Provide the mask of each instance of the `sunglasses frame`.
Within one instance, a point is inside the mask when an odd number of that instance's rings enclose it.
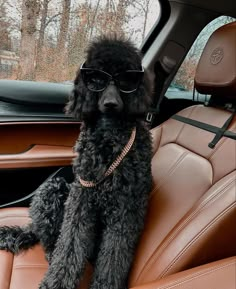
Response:
[[[120,88],[119,81],[115,77],[121,74],[128,72],[133,72],[141,74],[143,77],[144,71],[143,65],[142,67],[141,65],[142,70],[127,70],[123,72],[112,75],[102,70],[91,68],[84,67],[85,63],[85,61],[80,67],[80,68],[82,79],[85,85],[90,91],[97,92],[101,92],[105,90],[109,85],[111,81],[115,81],[114,82],[121,92],[126,93],[131,93],[137,90],[139,86],[142,79],[142,77],[140,77],[139,81],[136,88],[132,90],[127,91]],[[109,80],[107,82],[107,83],[104,88],[100,89],[92,89],[87,87],[83,71],[86,72],[86,71],[90,71],[99,72],[104,74],[109,77]]]

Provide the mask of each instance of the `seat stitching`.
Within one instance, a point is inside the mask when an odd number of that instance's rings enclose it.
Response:
[[[9,283],[9,289],[11,286],[12,280],[13,270],[13,266],[15,257],[12,253],[12,262],[11,271]]]
[[[160,278],[164,277],[167,273],[174,265],[182,256],[187,250],[190,247],[204,234],[207,230],[226,214],[235,206],[236,202],[233,203],[223,211],[216,217],[202,230],[190,241],[186,247],[182,250],[181,251],[176,257],[173,261],[160,276]]]
[[[209,195],[206,199],[202,201],[201,205],[199,205],[199,212],[207,206],[211,205],[211,203],[216,202],[214,201],[223,195],[221,194],[224,194],[226,190],[230,188],[233,185],[235,185],[235,176],[233,175],[231,180],[231,177],[228,181],[228,183],[226,182],[222,188],[218,188],[213,194]]]
[[[170,168],[168,172],[167,171],[168,176],[172,174],[171,173],[182,159],[184,158],[187,153],[188,152],[184,152],[179,158],[180,159],[177,159],[176,163]],[[157,195],[154,195],[155,193],[160,187],[164,182],[165,181],[167,177],[164,177],[162,182],[161,184],[154,187],[150,194],[149,203],[151,199],[155,196]],[[135,281],[136,282],[138,281],[144,270],[145,273],[146,270],[145,269],[147,262],[148,264],[151,257],[152,259],[152,254],[145,263],[142,270],[140,272]]]
[[[163,146],[164,148],[167,145],[173,144],[180,147],[185,149],[187,151],[184,151],[174,165],[167,171],[166,176],[162,178],[161,183],[160,185],[154,187],[151,193],[151,195],[162,186],[163,182],[170,176],[179,164],[179,162],[181,162],[183,158],[189,154],[191,154],[200,158],[206,161],[211,167],[212,177],[211,184],[213,184],[213,167],[211,162],[207,159],[201,155],[197,154],[197,153],[190,150],[182,145],[177,144],[179,143],[174,143],[170,142],[172,143],[168,143]]]
[[[153,144],[154,138],[152,132],[155,131],[160,130],[161,133],[160,134],[159,142],[155,151],[153,149],[152,155],[154,156],[159,148],[160,146],[162,136],[163,130],[163,126],[162,125],[158,127],[157,128],[152,130],[151,133],[151,139]],[[152,146],[153,148],[153,145]]]
[[[176,263],[184,254],[203,234],[207,232],[209,228],[213,226],[216,222],[226,215],[231,209],[235,207],[236,202],[233,203],[223,211],[216,217],[202,230],[188,243],[185,247],[174,259],[169,265],[162,273],[159,278],[163,278],[170,270]]]
[[[167,177],[168,179],[170,175],[171,176],[176,169],[183,160],[189,153],[188,151],[184,151],[176,161],[167,172],[166,171],[165,177],[162,178],[162,179],[157,186],[154,187],[151,193],[152,196],[163,184],[167,179]]]
[[[155,196],[156,198],[156,195],[154,195],[158,189],[162,186],[169,177],[170,176],[171,176],[178,166],[189,153],[193,153],[189,151],[186,151],[182,153],[182,154],[176,162],[169,170],[166,174],[166,175],[158,185],[151,191],[150,196],[150,200]],[[145,263],[142,270],[140,272],[136,279],[136,283],[138,281],[143,273],[144,272],[146,272],[146,264],[148,264],[153,257],[154,253],[155,255],[155,250],[153,253],[148,259]],[[202,158],[205,160],[207,159]],[[199,156],[199,157],[203,158],[200,156]]]
[[[16,218],[24,218],[28,219],[31,217],[27,216],[22,216],[16,215],[12,216],[13,215],[9,216],[5,216],[1,217],[0,215],[0,220],[12,218],[18,217]]]
[[[35,264],[31,265],[15,265],[14,268],[15,269],[30,268],[48,268],[48,266],[46,265]]]
[[[162,186],[165,181],[166,181],[167,177],[169,177],[177,167],[179,164],[185,157],[189,152],[185,152],[187,151],[183,152],[181,156],[177,160],[175,164],[173,165],[172,166],[166,174],[166,177],[163,177],[163,178],[160,184],[154,187],[150,194],[150,197],[149,202],[155,196],[156,198],[156,195],[154,195],[158,189]],[[148,264],[153,255],[154,254],[152,254],[145,263],[142,270],[140,272],[136,279],[136,283],[138,281],[144,270],[145,273],[146,269],[145,271],[146,264]]]
[[[218,189],[215,194],[210,196],[208,199],[204,200],[206,202],[201,203],[199,207],[188,216],[184,221],[161,245],[157,248],[149,259],[146,263],[145,270],[142,270],[142,274],[149,270],[153,263],[155,263],[157,259],[161,254],[163,251],[171,242],[182,229],[184,227],[199,213],[208,206],[215,202],[216,199],[222,196],[229,187],[233,184],[234,184],[234,180],[229,180],[227,184],[226,183],[224,188]],[[159,251],[159,254],[155,254],[156,251]]]
[[[159,143],[157,149],[155,153],[157,152],[157,151],[160,147],[162,137],[163,133],[163,126],[161,126],[161,131]]]
[[[187,124],[183,123],[182,127],[179,132],[175,140],[176,143],[178,143],[178,140],[183,130],[186,125]],[[189,113],[187,117],[190,118],[192,114],[196,108],[198,106],[193,106],[191,111]]]
[[[190,275],[182,278],[178,280],[174,281],[169,284],[159,287],[159,289],[169,289],[175,287],[176,285],[178,286],[202,276],[213,273],[214,272],[231,266],[235,264],[235,260],[225,265],[217,265],[216,267],[210,268],[205,269],[203,272],[197,272]]]

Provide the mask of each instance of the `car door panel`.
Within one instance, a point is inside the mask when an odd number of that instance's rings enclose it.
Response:
[[[75,156],[73,148],[80,132],[80,122],[60,120],[52,120],[24,121],[1,121],[0,126],[0,133],[1,137],[0,146],[0,177],[1,181],[0,198],[0,206],[10,202],[14,202],[22,198],[27,198],[42,182],[46,180],[48,176],[60,168],[66,166],[71,166],[72,160]],[[19,202],[18,206],[28,205],[31,199]]]
[[[75,122],[61,122],[52,123],[48,122],[30,123],[25,122],[23,123],[0,123],[0,133],[3,137],[0,143],[0,169],[9,168],[55,166],[71,165],[71,160],[74,156],[73,147],[79,134],[80,124]]]

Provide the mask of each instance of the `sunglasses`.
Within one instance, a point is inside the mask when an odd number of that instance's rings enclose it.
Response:
[[[99,92],[103,91],[107,88],[112,80],[122,93],[131,93],[137,90],[141,81],[143,77],[144,71],[143,67],[142,66],[142,70],[129,70],[113,75],[101,70],[90,68],[85,67],[85,63],[83,63],[80,68],[82,79],[86,87],[91,91],[95,92]]]

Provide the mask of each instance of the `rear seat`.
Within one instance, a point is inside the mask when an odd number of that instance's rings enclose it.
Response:
[[[236,255],[236,232],[235,228],[236,214],[235,198],[236,182],[236,140],[223,136],[212,149],[208,145],[216,135],[212,132],[187,124],[175,119],[171,118],[160,126],[152,130],[153,136],[154,151],[152,165],[154,182],[145,228],[138,247],[130,276],[130,287],[144,286],[138,288],[176,288],[169,283],[171,277],[166,276],[215,261]],[[199,63],[196,75],[196,88],[202,93],[211,93],[213,97],[222,107],[207,107],[200,105],[190,107],[178,113],[178,115],[221,128],[233,113],[223,108],[223,103],[236,103],[236,67],[235,63],[236,57],[236,22],[223,27],[216,31],[209,40]],[[0,251],[0,289],[36,289],[41,278],[47,266],[42,249],[37,245],[36,247],[18,256],[12,256],[12,254]],[[26,208],[0,210],[0,225],[18,225],[28,221]],[[235,281],[232,272],[228,275],[229,279],[222,288],[227,289],[232,289]],[[236,133],[236,118],[235,116],[226,130]],[[223,57],[215,61],[214,57],[218,47],[224,50]],[[212,274],[206,275],[201,288],[208,288],[208,276],[212,279]],[[143,285],[151,282],[158,282],[150,287]],[[83,284],[81,288],[85,288],[88,282],[86,277]],[[200,288],[191,286],[189,282],[187,287],[176,287],[181,288]],[[184,273],[179,273],[176,278],[186,275]],[[86,276],[90,276],[91,268]],[[222,274],[217,276],[224,276],[224,269]],[[222,264],[229,261],[225,259]]]

